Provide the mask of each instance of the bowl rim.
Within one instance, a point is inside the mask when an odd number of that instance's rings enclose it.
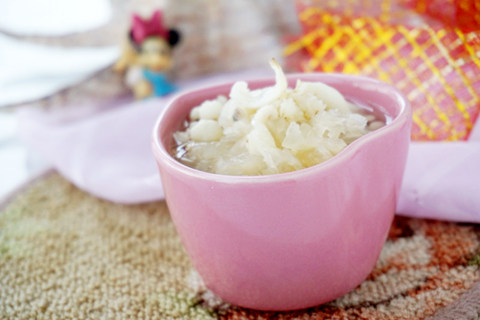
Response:
[[[398,101],[400,108],[399,112],[391,121],[383,127],[368,133],[360,137],[348,145],[336,155],[325,161],[310,167],[288,172],[282,173],[263,175],[229,175],[213,173],[199,170],[188,166],[175,159],[165,147],[160,136],[160,127],[175,103],[183,97],[196,94],[206,90],[213,91],[217,91],[228,86],[232,86],[236,81],[230,81],[218,84],[205,86],[184,91],[175,95],[167,104],[158,116],[153,129],[152,136],[152,149],[157,161],[161,161],[171,169],[184,175],[214,182],[233,184],[271,183],[291,180],[313,175],[318,172],[325,171],[334,166],[336,166],[352,157],[362,146],[391,132],[397,130],[407,122],[411,120],[411,108],[409,100],[396,88],[392,85],[374,78],[364,76],[336,73],[328,73],[314,72],[312,73],[292,73],[286,74],[287,81],[295,80],[300,78],[303,81],[310,81],[314,80],[319,76],[329,78],[337,78],[349,81],[361,81],[382,86],[395,95],[394,100]],[[272,76],[237,81],[245,81],[248,85],[269,82],[274,83],[274,77]]]

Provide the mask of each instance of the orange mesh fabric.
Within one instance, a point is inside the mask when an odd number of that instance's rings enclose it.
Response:
[[[377,7],[378,14],[357,16],[351,15],[352,7],[337,8],[331,10],[316,6],[299,6],[299,19],[303,27],[302,36],[286,45],[285,54],[289,57],[290,67],[306,72],[337,72],[359,74],[376,78],[393,84],[406,95],[412,104],[413,112],[412,138],[416,140],[466,140],[480,111],[480,34],[479,30],[467,31],[458,27],[442,27],[424,23],[410,24],[392,23],[390,18],[402,17],[402,11],[395,11],[390,16],[387,8],[392,8],[391,1],[383,0]],[[409,22],[416,19],[414,15],[408,15]],[[474,26],[471,18],[469,27]],[[344,10],[347,14],[337,13]],[[417,5],[410,1],[409,5]]]
[[[465,32],[480,30],[480,1],[476,0],[401,0],[400,2],[404,7],[412,9],[423,16],[434,19],[438,22],[445,26],[457,27]]]

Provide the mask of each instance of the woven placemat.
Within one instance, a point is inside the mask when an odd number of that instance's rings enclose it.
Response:
[[[480,312],[480,297],[479,272],[480,226],[404,218],[398,217],[394,222],[387,242],[373,272],[358,288],[333,302],[310,309],[288,312],[262,312],[235,307],[223,302],[206,289],[187,256],[170,218],[165,202],[127,206],[102,201],[79,190],[57,174],[51,173],[39,179],[17,194],[0,212],[0,319],[422,319],[432,316],[436,319],[478,319]]]

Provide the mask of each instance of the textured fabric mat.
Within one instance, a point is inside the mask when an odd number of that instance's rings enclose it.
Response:
[[[132,206],[119,205],[99,200],[82,192],[56,174],[49,174],[22,191],[0,211],[0,319],[423,319],[431,316],[435,319],[480,319],[480,291],[478,266],[480,262],[480,226],[412,219],[397,217],[393,225],[387,242],[373,272],[358,288],[333,302],[310,309],[288,312],[261,312],[235,307],[223,302],[206,289],[191,264],[176,233],[164,202]]]

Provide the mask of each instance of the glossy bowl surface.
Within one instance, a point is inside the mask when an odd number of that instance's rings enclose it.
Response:
[[[348,99],[369,106],[386,114],[391,120],[387,125],[358,139],[330,160],[312,167],[288,173],[262,176],[231,176],[208,173],[187,167],[174,159],[169,152],[172,141],[172,133],[176,131],[191,109],[205,100],[214,98],[221,94],[228,95],[232,83],[191,91],[178,96],[164,109],[156,124],[153,134],[153,149],[158,165],[168,206],[174,223],[189,256],[208,288],[227,302],[245,307],[264,310],[287,310],[305,308],[324,303],[343,295],[361,283],[373,269],[385,241],[393,218],[401,184],[410,139],[411,111],[408,101],[392,86],[369,78],[347,75],[314,73],[288,75],[289,86],[294,86],[297,79],[308,81],[320,81],[336,88]],[[273,78],[248,81],[251,89],[273,85]]]

